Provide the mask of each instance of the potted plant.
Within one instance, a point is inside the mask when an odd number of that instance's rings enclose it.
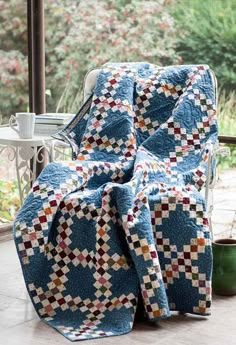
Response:
[[[236,239],[230,238],[221,239],[214,241],[212,245],[213,251],[213,278],[212,282],[213,286],[213,290],[215,294],[224,295],[232,295],[236,294]]]

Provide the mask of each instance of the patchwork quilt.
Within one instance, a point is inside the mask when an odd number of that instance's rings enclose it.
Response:
[[[14,223],[14,237],[28,292],[39,317],[72,341],[123,334],[132,329],[138,301],[143,304],[145,316],[150,320],[159,320],[169,317],[172,310],[188,313],[206,315],[210,314],[212,256],[211,241],[204,197],[200,193],[205,184],[209,149],[217,140],[217,132],[214,76],[207,66],[192,65],[168,67],[160,67],[145,63],[114,64],[103,65],[93,94],[66,128],[57,134],[57,138],[70,143],[73,153],[73,160],[49,163],[35,182]]]

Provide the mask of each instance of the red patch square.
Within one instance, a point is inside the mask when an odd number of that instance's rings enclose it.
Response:
[[[114,79],[112,79],[111,81],[110,79],[110,84],[113,85],[117,83],[118,82]]]
[[[175,128],[174,130],[174,134],[180,134],[181,133],[180,128]]]
[[[57,204],[56,200],[52,200],[49,202],[51,207],[57,206]]]
[[[40,216],[39,219],[40,223],[44,223],[47,222],[47,219],[45,215],[44,216]]]
[[[169,205],[167,204],[163,204],[161,205],[162,209],[163,210],[169,210]]]
[[[61,305],[66,303],[64,298],[62,298],[58,300],[58,304]]]
[[[39,185],[37,185],[33,187],[33,192],[37,191],[38,189],[39,191]]]
[[[191,245],[190,249],[191,247],[191,252],[197,252],[198,250],[198,249],[197,245]]]
[[[150,252],[152,258],[157,258],[157,253],[155,251],[151,251],[153,252]]]

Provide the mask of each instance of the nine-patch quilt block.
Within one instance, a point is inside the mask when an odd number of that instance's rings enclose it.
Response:
[[[55,162],[48,164],[35,182],[14,223],[14,237],[28,291],[39,317],[72,341],[123,334],[131,331],[138,301],[141,294],[146,316],[151,320],[158,320],[170,316],[170,310],[206,315],[210,313],[212,259],[211,242],[205,203],[200,191],[204,187],[209,147],[217,141],[216,107],[214,76],[207,66],[187,66],[159,67],[146,63],[106,64],[99,74],[94,93],[67,127],[58,133],[56,137],[71,143],[74,158],[70,161]]]

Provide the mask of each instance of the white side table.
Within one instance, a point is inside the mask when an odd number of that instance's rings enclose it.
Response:
[[[8,158],[11,161],[15,161],[16,172],[21,203],[22,204],[25,197],[28,193],[30,189],[32,184],[35,180],[36,176],[36,162],[43,162],[47,157],[42,156],[42,149],[44,148],[47,150],[49,159],[51,162],[52,150],[53,146],[51,145],[52,137],[45,135],[36,135],[31,139],[20,139],[17,134],[9,127],[0,127],[0,154],[8,148],[9,149]]]

